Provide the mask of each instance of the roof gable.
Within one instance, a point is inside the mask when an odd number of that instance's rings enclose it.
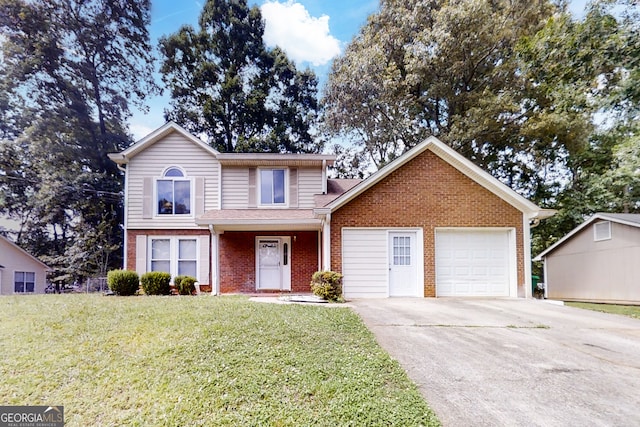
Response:
[[[40,265],[47,270],[51,270],[51,268],[34,256],[29,253],[13,242],[7,238],[1,235],[0,236],[0,241],[4,241],[5,242],[11,247],[23,255],[29,258]],[[0,266],[0,268],[5,268],[4,266]]]
[[[369,189],[425,151],[429,150],[441,159],[466,176],[512,206],[524,213],[530,218],[545,218],[553,215],[554,211],[542,209],[514,191],[510,188],[439,140],[432,136],[416,146],[375,173],[327,205],[333,211],[337,210]]]
[[[119,164],[126,164],[132,158],[157,142],[163,139],[172,133],[176,132],[183,136],[187,140],[200,147],[213,156],[217,156],[219,152],[174,122],[167,122],[166,124],[147,135],[126,149],[119,153],[111,153],[108,155],[111,160]]]
[[[540,261],[546,256],[571,239],[585,228],[599,220],[602,221],[609,221],[638,228],[640,228],[640,214],[627,214],[605,213],[596,213],[581,224],[572,230],[559,240],[535,257],[533,261]]]

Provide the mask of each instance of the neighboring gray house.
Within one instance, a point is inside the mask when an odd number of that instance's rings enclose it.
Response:
[[[546,292],[547,298],[560,300],[640,304],[640,214],[621,214],[597,213],[573,230],[560,240],[536,257],[535,261],[544,261]]]
[[[23,294],[40,294],[45,293],[46,283],[46,272],[50,270],[48,266],[3,236],[0,236],[0,295]]]

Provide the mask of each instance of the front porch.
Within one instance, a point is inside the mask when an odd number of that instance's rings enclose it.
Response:
[[[311,277],[314,272],[320,269],[318,238],[319,233],[315,231],[229,231],[218,235],[218,279],[220,293],[243,293],[248,294],[259,293],[309,293]]]

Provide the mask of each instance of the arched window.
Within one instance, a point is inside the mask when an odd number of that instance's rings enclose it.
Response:
[[[184,177],[184,175],[182,171],[176,167],[171,167],[167,169],[164,174],[164,177]]]
[[[165,170],[162,178],[157,180],[157,204],[158,208],[157,215],[183,215],[191,213],[191,180],[186,178],[185,174],[179,167],[170,167]]]

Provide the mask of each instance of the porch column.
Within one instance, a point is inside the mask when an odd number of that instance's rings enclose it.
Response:
[[[331,219],[331,214],[327,213],[323,222],[323,270],[327,271],[331,270],[331,229],[330,225]]]
[[[211,235],[211,279],[212,283],[211,294],[214,295],[219,295],[219,271],[218,264],[219,242],[219,238],[212,225],[210,225],[209,228]]]

